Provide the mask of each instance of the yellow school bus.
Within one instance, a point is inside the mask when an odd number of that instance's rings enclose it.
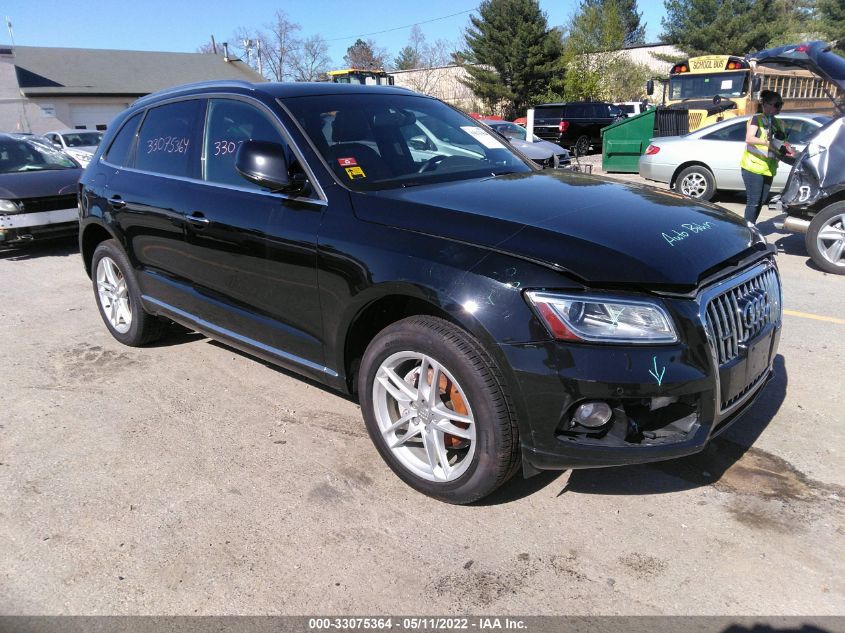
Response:
[[[836,93],[836,87],[807,71],[798,69],[780,71],[755,65],[742,57],[727,55],[708,55],[692,58],[674,65],[670,72],[663,105],[672,110],[688,110],[689,132],[731,117],[755,113],[757,109],[757,93],[762,89],[775,90],[783,97],[785,110],[809,112],[830,113],[831,105],[824,91],[832,89]]]
[[[334,70],[327,73],[331,82],[336,83],[356,84],[365,85],[394,85],[394,78],[382,69],[362,69],[350,68],[348,69]]]

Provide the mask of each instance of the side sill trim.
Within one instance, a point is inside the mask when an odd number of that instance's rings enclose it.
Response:
[[[334,378],[340,377],[338,373],[328,368],[247,337],[243,336],[232,331],[218,326],[152,297],[148,295],[142,295],[143,300],[190,321],[206,330],[240,342],[291,362],[325,374]]]

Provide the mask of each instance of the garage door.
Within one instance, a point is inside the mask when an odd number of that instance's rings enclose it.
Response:
[[[81,129],[105,129],[114,117],[126,108],[129,104],[94,104],[78,105],[70,104],[70,113],[71,123],[74,128]]]

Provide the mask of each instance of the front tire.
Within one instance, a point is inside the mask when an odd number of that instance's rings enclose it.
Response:
[[[131,266],[123,250],[114,239],[101,242],[94,251],[91,267],[93,287],[99,311],[105,324],[115,339],[128,346],[141,346],[160,337],[163,330],[163,322],[143,310],[140,297],[140,291]]]
[[[695,165],[685,169],[677,176],[675,188],[682,194],[695,199],[706,201],[710,201],[714,196],[716,191],[715,180],[712,173],[706,167]]]
[[[378,334],[368,347],[361,363],[358,384],[361,407],[368,433],[385,462],[406,484],[427,495],[453,504],[467,504],[490,494],[510,478],[519,462],[519,439],[510,401],[500,370],[478,341],[466,332],[444,320],[428,316],[416,316],[394,323]]]
[[[845,202],[837,202],[825,208],[813,218],[805,238],[806,248],[813,262],[826,272],[841,275],[845,274]]]

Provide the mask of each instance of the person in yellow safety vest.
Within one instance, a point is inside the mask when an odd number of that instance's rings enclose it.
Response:
[[[741,173],[745,185],[747,198],[744,216],[748,222],[755,223],[759,215],[763,203],[767,200],[772,181],[778,167],[778,162],[782,156],[793,157],[795,152],[786,141],[786,133],[782,124],[775,117],[783,105],[783,100],[777,92],[763,89],[760,94],[760,101],[762,112],[754,115],[748,120],[745,139],[746,148],[741,160]]]

